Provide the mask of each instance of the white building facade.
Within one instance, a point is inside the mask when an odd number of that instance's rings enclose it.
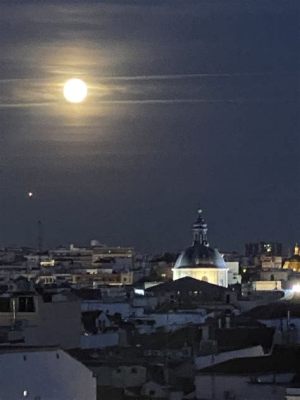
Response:
[[[12,349],[0,350],[0,399],[11,400],[25,399],[30,400],[96,400],[96,379],[91,371],[85,366],[60,349],[48,348],[24,349]]]

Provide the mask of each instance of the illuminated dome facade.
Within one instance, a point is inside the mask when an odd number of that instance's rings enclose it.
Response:
[[[208,230],[207,225],[202,216],[202,210],[198,210],[198,216],[193,226],[193,244],[182,252],[177,259],[173,271],[173,280],[179,279],[187,276],[221,286],[228,287],[228,269],[222,256],[217,250],[210,247],[208,242],[207,233]]]
[[[286,260],[284,264],[283,269],[289,269],[294,271],[295,272],[300,272],[300,248],[298,244],[296,244],[294,250],[294,255],[287,260]]]

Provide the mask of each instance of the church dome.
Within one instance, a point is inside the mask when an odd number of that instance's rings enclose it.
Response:
[[[294,251],[294,255],[288,259],[286,261],[284,264],[283,269],[290,269],[296,272],[300,272],[300,248],[298,244],[296,244],[295,247]]]
[[[198,210],[198,217],[196,221],[193,226],[193,244],[182,252],[177,259],[174,267],[175,269],[184,268],[227,268],[224,260],[218,250],[210,247],[207,238],[207,225],[204,220],[202,216],[202,210]]]
[[[177,259],[174,268],[190,268],[192,267],[197,268],[227,268],[223,258],[217,249],[213,249],[209,247],[200,244],[200,243],[196,242],[191,246],[186,249],[181,253]]]

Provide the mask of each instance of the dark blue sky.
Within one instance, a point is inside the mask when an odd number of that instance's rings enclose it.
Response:
[[[1,170],[0,245],[17,244],[34,244],[36,240],[36,220],[43,220],[46,245],[55,245],[70,242],[82,243],[94,238],[106,243],[132,245],[143,251],[178,250],[190,242],[190,228],[198,205],[202,207],[210,229],[209,236],[211,244],[223,249],[241,249],[245,241],[262,239],[283,241],[288,246],[299,240],[300,223],[299,92],[299,1],[255,0],[139,1],[25,1],[1,2],[0,29],[1,56],[0,77],[0,122]],[[70,77],[80,77],[89,84],[89,99],[79,106],[66,104],[62,96],[63,83]],[[25,194],[31,189],[34,193],[34,199],[29,201]]]

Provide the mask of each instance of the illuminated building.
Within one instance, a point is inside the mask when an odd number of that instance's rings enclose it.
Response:
[[[118,266],[121,268],[127,267],[127,269],[132,269],[134,265],[135,255],[134,249],[130,247],[113,247],[103,246],[92,246],[92,263],[94,266],[97,265],[100,267],[106,266],[110,264],[115,264],[115,270]]]
[[[260,259],[262,270],[279,269],[283,268],[282,267],[282,257],[280,256],[272,256],[262,255],[260,258]]]
[[[292,270],[296,272],[300,272],[300,248],[298,244],[296,244],[294,250],[294,255],[285,261],[283,268]]]
[[[222,256],[217,249],[214,249],[209,246],[207,235],[208,228],[202,216],[202,210],[198,210],[198,215],[197,219],[193,225],[193,244],[182,252],[177,259],[173,271],[173,280],[179,279],[187,276],[213,284],[226,287],[228,286],[228,269]]]

